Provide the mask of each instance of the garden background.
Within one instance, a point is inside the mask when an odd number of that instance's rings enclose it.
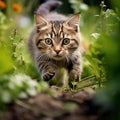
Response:
[[[108,108],[114,108],[115,112],[113,115],[115,120],[119,119],[120,103],[119,104],[120,96],[120,36],[120,0],[98,0],[100,1],[92,0],[61,0],[63,4],[58,11],[67,15],[71,15],[80,11],[81,11],[80,28],[82,36],[83,66],[83,71],[81,81],[78,83],[74,82],[73,85],[77,84],[77,88],[72,90],[76,92],[85,89],[83,88],[91,87],[97,91],[97,95],[95,97],[99,99],[99,101],[103,104]],[[46,91],[47,94],[51,94],[48,83],[44,82],[45,81],[40,80],[40,76],[35,68],[27,49],[26,41],[29,34],[34,24],[34,11],[38,8],[38,4],[44,3],[44,0],[29,0],[29,2],[26,0],[19,1],[17,0],[0,0],[0,110],[2,113],[6,110],[9,103],[18,99],[23,99],[35,96],[40,92]]]

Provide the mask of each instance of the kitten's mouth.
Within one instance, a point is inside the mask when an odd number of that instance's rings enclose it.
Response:
[[[49,53],[47,54],[51,59],[56,60],[61,60],[65,58],[65,54],[61,53],[56,54],[58,53],[51,53],[53,54]]]
[[[56,55],[52,57],[54,58],[52,59],[59,60],[60,60],[64,58],[64,56]]]

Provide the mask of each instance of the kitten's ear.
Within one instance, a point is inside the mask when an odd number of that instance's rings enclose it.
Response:
[[[67,26],[74,28],[74,29],[77,33],[78,29],[80,20],[80,13],[78,13],[69,18],[68,19],[65,23],[67,24]]]
[[[38,30],[42,28],[47,26],[49,23],[48,21],[38,14],[35,14],[34,16],[36,25]]]

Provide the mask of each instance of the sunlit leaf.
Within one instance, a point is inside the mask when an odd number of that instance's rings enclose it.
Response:
[[[0,75],[5,74],[3,73],[8,72],[13,69],[13,62],[7,50],[3,48],[0,48]]]

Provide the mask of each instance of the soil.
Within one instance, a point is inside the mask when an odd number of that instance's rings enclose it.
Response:
[[[94,96],[95,93],[93,89],[89,88],[85,90],[78,92],[72,92],[70,91],[64,92],[54,87],[51,87],[51,89],[56,95],[57,96],[53,96],[47,93],[39,93],[37,96],[28,98],[29,99],[21,100],[17,100],[10,104],[6,112],[1,116],[0,120],[105,120],[105,115],[101,110],[100,106],[94,104],[93,100]]]

